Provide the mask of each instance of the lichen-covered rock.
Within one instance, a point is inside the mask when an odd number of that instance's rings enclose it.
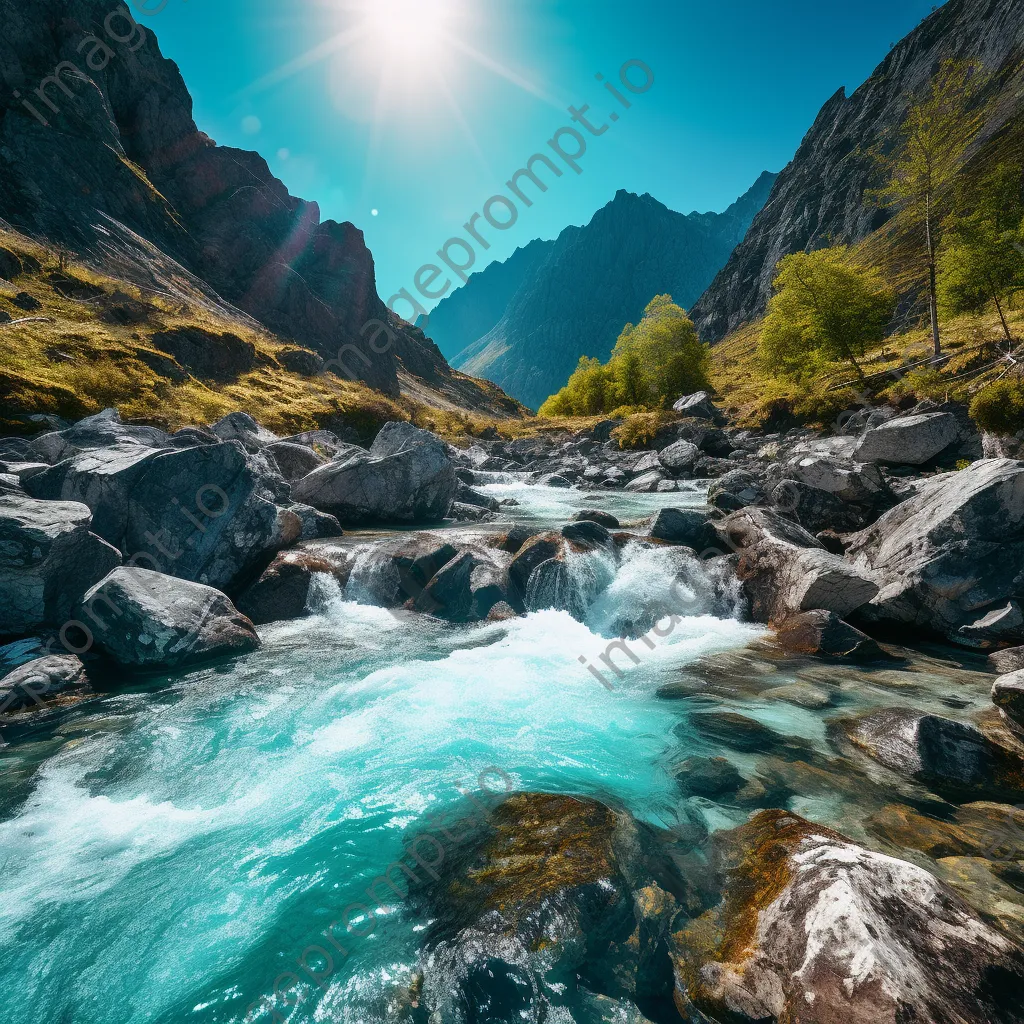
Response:
[[[90,531],[92,514],[83,503],[62,501],[44,501],[14,494],[0,495],[0,636],[23,634],[47,625],[60,627],[67,621],[75,604],[90,587],[121,563],[121,553]]]
[[[862,613],[877,621],[896,622],[946,634],[977,621],[986,611],[1006,603],[1019,592],[1019,579],[1024,569],[1024,462],[1003,459],[980,461],[960,472],[940,475],[922,482],[915,497],[906,499],[852,539],[846,555],[856,568],[876,580],[881,589]]]
[[[317,469],[296,483],[294,493],[296,499],[334,515],[345,525],[372,522],[435,522],[444,519],[456,498],[458,483],[454,466],[445,444],[433,434],[406,423],[392,422],[382,428],[368,452],[333,461]]]
[[[177,669],[215,658],[246,653],[259,648],[260,641],[252,623],[240,613],[226,596],[213,588],[140,568],[119,567],[86,593],[76,611],[76,619],[88,629],[100,649],[119,664],[133,668]]]
[[[940,1024],[1017,1024],[1020,1019],[1020,993],[1024,987],[1024,950],[985,922],[952,890],[919,866],[859,847],[840,834],[783,811],[763,811],[742,827],[716,837],[718,860],[727,881],[722,904],[674,935],[678,1007],[687,1021],[695,1012],[731,1022],[786,1022],[790,1024],[905,1024],[911,1020]]]

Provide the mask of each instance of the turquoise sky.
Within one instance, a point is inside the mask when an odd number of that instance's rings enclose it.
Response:
[[[178,63],[194,98],[197,124],[221,144],[258,150],[294,194],[319,202],[324,217],[351,221],[363,230],[376,261],[379,293],[386,299],[401,287],[412,287],[413,275],[487,201],[561,126],[571,124],[567,106],[590,104],[594,127],[609,123],[609,131],[588,141],[579,176],[567,170],[507,232],[489,231],[493,245],[474,270],[537,237],[553,237],[568,224],[585,222],[620,189],[650,193],[676,211],[722,209],[749,187],[763,169],[778,170],[788,162],[823,102],[844,84],[851,92],[934,5],[928,0],[860,0],[852,4],[804,0],[716,0],[710,3],[675,0],[168,0],[165,9],[139,20],[157,33],[164,53]],[[623,62],[644,60],[655,74],[654,86],[623,109],[594,75],[616,82]],[[155,11],[162,0],[133,0]],[[613,110],[622,113],[616,124],[605,120]]]

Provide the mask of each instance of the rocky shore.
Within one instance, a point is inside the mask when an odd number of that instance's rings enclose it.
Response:
[[[748,662],[721,660],[700,685],[681,680],[661,694],[667,700],[708,700],[718,671],[733,703],[749,692],[817,713],[834,705],[834,688],[884,680],[898,693],[902,650],[931,642],[989,664],[991,702],[968,715],[943,713],[931,696],[918,707],[873,705],[827,719],[829,758],[801,737],[784,736],[732,706],[701,711],[702,730],[728,750],[771,760],[771,773],[754,778],[727,758],[685,757],[678,764],[681,823],[666,832],[601,801],[528,792],[509,795],[483,826],[476,822],[438,876],[411,889],[410,899],[432,923],[406,1004],[413,1020],[467,1020],[465,1005],[489,1005],[500,1020],[539,1006],[567,1006],[583,1020],[1020,1022],[1024,972],[1024,823],[1012,806],[1024,796],[1024,466],[1002,442],[976,434],[961,410],[930,405],[856,411],[830,436],[803,429],[761,434],[728,426],[707,395],[685,396],[643,450],[623,450],[618,422],[509,440],[493,431],[460,449],[408,423],[388,423],[366,448],[324,430],[277,438],[243,413],[175,433],[125,423],[112,411],[0,444],[0,717],[10,725],[45,720],[145,673],[173,673],[254,652],[266,625],[309,615],[324,583],[380,607],[451,623],[503,623],[532,612],[558,608],[581,620],[597,598],[595,564],[609,572],[646,552],[670,552],[672,571],[687,584],[677,607],[664,603],[608,618],[610,635],[636,641],[666,616],[740,613],[771,631]],[[591,503],[557,528],[535,529],[509,517],[515,506],[487,489],[506,479],[587,493]],[[879,810],[856,840],[796,813],[793,798],[847,791],[852,784],[877,795]],[[608,493],[664,495],[664,505],[646,520],[623,522],[600,506]],[[717,801],[751,818],[712,833],[686,815],[691,801]],[[767,685],[780,657],[801,665],[802,681]],[[984,894],[1003,886],[1000,907],[963,880],[984,876]],[[932,858],[925,864],[883,854],[895,846]]]

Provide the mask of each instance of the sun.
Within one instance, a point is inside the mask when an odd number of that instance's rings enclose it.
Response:
[[[386,51],[399,51],[405,56],[430,55],[446,38],[456,15],[455,0],[361,0],[359,10],[368,35]]]

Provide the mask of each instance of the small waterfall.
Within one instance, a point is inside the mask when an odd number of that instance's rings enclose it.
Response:
[[[344,592],[345,599],[358,603],[388,608],[401,603],[402,583],[399,572],[389,554],[389,546],[392,542],[374,544],[359,551],[355,558]]]
[[[311,615],[324,616],[331,616],[345,600],[342,587],[337,578],[331,574],[318,572],[312,576],[305,606],[305,611]]]

